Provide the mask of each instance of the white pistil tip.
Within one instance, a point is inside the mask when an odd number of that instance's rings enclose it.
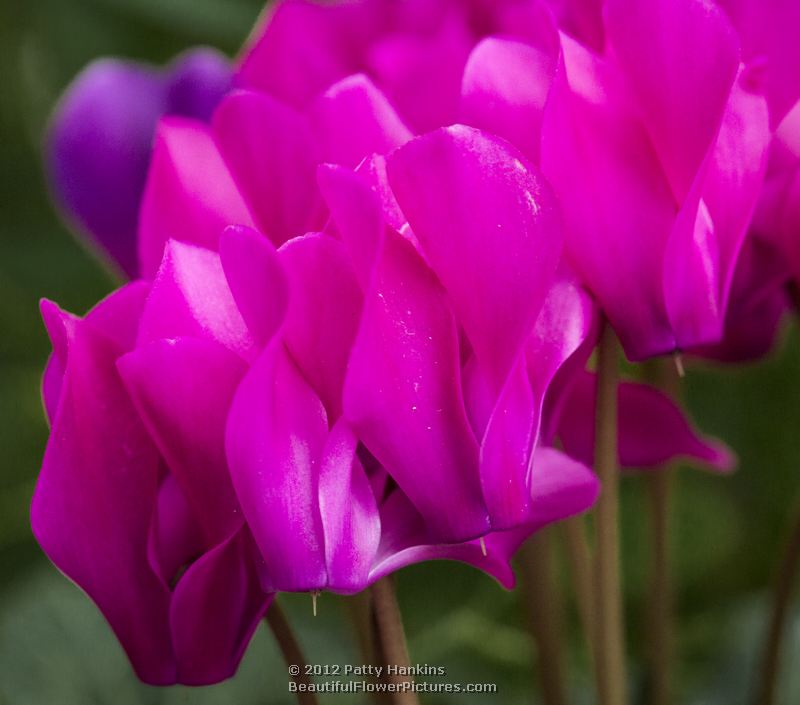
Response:
[[[673,354],[673,358],[676,368],[677,372],[680,378],[685,378],[685,369],[682,356],[678,351]]]
[[[312,604],[312,608],[313,616],[316,617],[317,615],[317,600],[320,594],[320,591],[311,591]]]
[[[484,557],[488,555],[484,537],[480,537],[479,541],[480,543],[482,553]]]

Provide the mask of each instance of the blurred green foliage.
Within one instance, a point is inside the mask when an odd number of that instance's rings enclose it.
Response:
[[[38,317],[38,298],[45,296],[80,314],[117,284],[60,223],[49,202],[41,172],[40,141],[51,108],[68,81],[93,57],[112,54],[161,63],[192,44],[210,44],[234,55],[261,9],[259,0],[0,0],[0,58],[3,80],[0,96],[0,629],[0,705],[27,705],[288,703],[285,670],[269,635],[260,631],[236,678],[224,685],[202,690],[149,688],[137,683],[112,635],[91,603],[44,560],[29,531],[28,506],[47,435],[39,397],[39,375],[50,349]],[[688,405],[702,429],[725,439],[738,452],[742,465],[735,476],[724,479],[684,468],[678,475],[673,537],[678,592],[678,689],[681,703],[733,705],[746,702],[756,650],[763,630],[765,599],[797,489],[800,454],[800,339],[792,332],[771,359],[744,369],[691,368],[685,386]],[[406,569],[398,580],[414,660],[446,665],[452,681],[496,681],[500,688],[499,703],[529,703],[534,654],[525,631],[520,593],[505,593],[489,579],[457,564],[432,564]],[[642,693],[641,672],[649,554],[647,512],[643,482],[634,476],[623,483],[623,542],[629,642],[634,693]],[[320,618],[313,619],[305,596],[283,596],[312,661],[319,663],[359,662],[340,598],[322,596]],[[575,704],[592,702],[582,642],[573,612],[570,616],[570,682]],[[800,659],[800,619],[795,619],[780,702],[800,702],[800,677],[790,667]],[[486,701],[485,695],[463,701]]]

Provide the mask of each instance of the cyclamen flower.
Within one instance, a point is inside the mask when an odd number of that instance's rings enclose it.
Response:
[[[130,61],[103,59],[93,62],[72,83],[62,98],[52,119],[45,145],[46,170],[54,196],[68,218],[126,276],[135,277],[138,272],[136,239],[139,207],[148,169],[156,123],[162,115],[180,115],[207,121],[220,100],[231,87],[232,71],[227,60],[213,49],[199,48],[181,55],[163,70]]]
[[[42,387],[53,427],[32,509],[33,531],[50,558],[98,603],[128,652],[140,678],[153,683],[206,683],[230,676],[273,592],[330,590],[350,594],[408,563],[440,557],[470,562],[511,587],[510,557],[532,530],[589,508],[597,495],[597,480],[585,466],[535,442],[542,404],[550,379],[589,334],[593,307],[576,285],[550,288],[559,244],[548,192],[507,147],[474,131],[457,128],[414,141],[389,164],[404,204],[417,203],[418,240],[385,225],[381,201],[361,175],[341,167],[322,171],[336,230],[294,238],[277,250],[265,236],[245,226],[226,229],[215,250],[169,239],[155,278],[124,287],[82,320],[43,307],[55,348]],[[470,203],[473,219],[482,200],[485,221],[460,234],[471,246],[450,260],[456,269],[482,256],[486,271],[460,299],[460,318],[417,246],[446,273],[448,242],[458,231],[426,227],[429,219],[450,212],[454,228],[467,226],[463,204]],[[436,172],[451,186],[438,207],[421,197]],[[469,303],[486,300],[494,287],[496,321],[481,320]],[[194,202],[183,201],[188,222],[199,217],[206,205],[199,191]],[[521,312],[516,330],[496,331],[514,305]],[[176,129],[191,132],[207,147],[205,128],[180,122]],[[565,331],[547,324],[560,314],[576,323]],[[518,285],[502,298],[497,288],[511,281],[500,273],[517,276]],[[509,243],[505,254],[487,246],[500,235]],[[513,409],[514,426],[506,426],[504,409]],[[522,253],[531,267],[515,266]]]

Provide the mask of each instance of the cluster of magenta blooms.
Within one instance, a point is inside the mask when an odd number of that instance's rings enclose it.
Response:
[[[510,558],[534,530],[590,509],[600,489],[592,469],[595,381],[589,362],[602,321],[609,321],[632,362],[676,352],[724,361],[748,361],[769,351],[789,301],[788,286],[800,267],[800,48],[789,28],[800,26],[800,4],[792,0],[360,0],[337,5],[288,0],[272,6],[233,65],[210,49],[186,53],[163,71],[123,61],[98,61],[78,77],[58,106],[45,144],[51,183],[64,212],[130,281],[80,319],[45,301],[41,311],[54,348],[43,378],[43,397],[52,428],[32,506],[32,530],[48,556],[96,602],[120,640],[141,680],[155,684],[216,682],[232,675],[275,593],[285,591],[354,593],[407,564],[433,559],[464,560],[512,588]],[[734,465],[726,446],[695,433],[674,402],[650,386],[626,381],[619,388],[619,459],[623,468],[654,468],[679,455],[724,472]]]

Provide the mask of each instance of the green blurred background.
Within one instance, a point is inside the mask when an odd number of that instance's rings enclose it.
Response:
[[[50,349],[38,317],[37,300],[45,296],[80,314],[117,284],[60,223],[49,202],[41,172],[40,139],[51,108],[66,84],[91,58],[116,55],[161,63],[193,44],[209,44],[233,55],[262,8],[257,0],[0,0],[0,321],[0,705],[213,704],[290,703],[284,667],[268,633],[259,631],[238,675],[226,684],[206,689],[152,689],[136,682],[118,645],[89,600],[48,563],[31,538],[27,510],[47,435],[39,397],[39,375]],[[708,705],[747,703],[768,601],[768,591],[795,497],[800,456],[800,339],[790,332],[770,360],[745,369],[690,369],[686,382],[687,403],[700,427],[725,439],[738,452],[742,465],[735,477],[719,478],[686,468],[679,473],[672,539],[679,588],[676,607],[678,624],[677,702]],[[521,592],[507,593],[484,576],[457,564],[430,564],[404,570],[398,580],[414,661],[446,665],[450,681],[498,682],[499,696],[429,697],[426,702],[535,702],[536,654],[527,637]],[[637,702],[645,702],[642,662],[649,553],[646,493],[640,477],[623,482],[623,543],[632,691]],[[360,663],[342,600],[325,595],[315,620],[306,596],[282,596],[313,663]],[[593,702],[582,642],[572,606],[568,616],[570,686],[575,704]],[[794,611],[778,702],[800,703],[800,631],[800,616]],[[350,702],[350,696],[332,696],[326,702]]]

